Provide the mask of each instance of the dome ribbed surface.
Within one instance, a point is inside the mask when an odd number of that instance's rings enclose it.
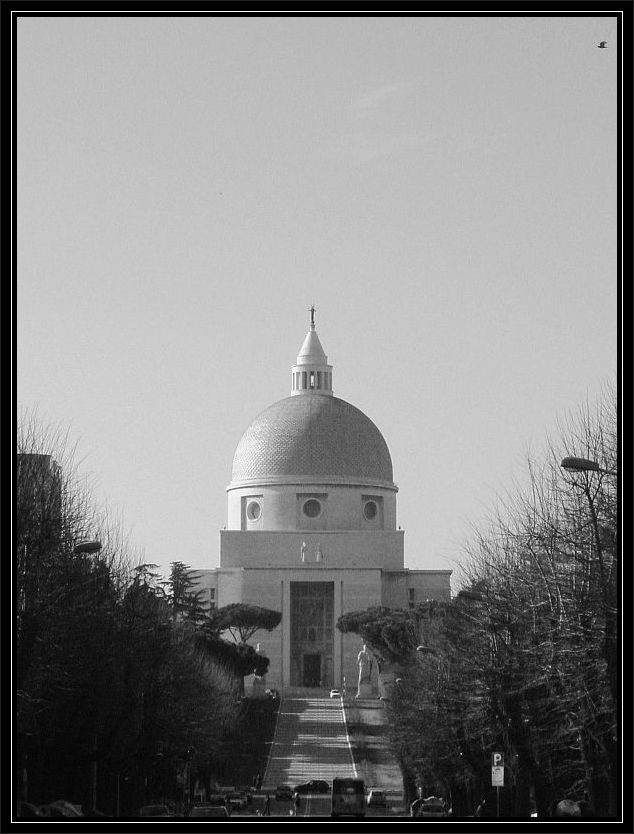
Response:
[[[311,395],[285,397],[260,413],[245,432],[238,444],[233,460],[232,483],[256,479],[307,478],[311,477],[379,481],[392,483],[393,474],[391,457],[386,442],[375,424],[362,412],[345,401],[331,396]]]

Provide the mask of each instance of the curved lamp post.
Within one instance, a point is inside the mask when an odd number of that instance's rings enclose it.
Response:
[[[608,604],[606,592],[605,571],[602,546],[594,498],[590,490],[588,477],[584,483],[573,482],[581,487],[588,501],[598,560],[604,601]],[[616,476],[616,471],[602,468],[596,461],[577,457],[566,457],[561,462],[561,467],[571,473],[587,473],[594,472]]]
[[[567,471],[574,473],[586,473],[586,478],[581,482],[574,480],[574,485],[582,489],[588,502],[598,561],[605,620],[604,652],[608,673],[608,679],[617,718],[620,713],[620,695],[618,678],[619,674],[617,619],[616,601],[612,602],[609,587],[612,581],[610,576],[606,576],[606,570],[597,514],[593,495],[590,489],[590,478],[588,474],[594,472],[617,477],[617,472],[603,468],[596,461],[577,457],[566,457],[561,462],[561,467]],[[614,566],[616,570],[616,580],[618,584],[619,568],[619,555],[617,546],[614,552]]]
[[[97,747],[98,741],[96,733],[93,742],[93,755],[91,779],[92,811],[96,811],[97,807]],[[76,555],[91,555],[100,552],[102,548],[101,542],[97,540],[86,540],[75,545],[72,552]],[[117,791],[118,789],[118,780],[117,782]],[[118,794],[117,796],[117,805],[118,803]]]
[[[594,498],[590,490],[588,477],[584,483],[573,482],[581,487],[587,499],[590,513],[596,548],[602,587],[602,591],[605,603],[608,604],[603,552]],[[617,476],[614,470],[603,469],[596,461],[577,457],[566,457],[561,462],[561,467],[569,472],[576,473],[581,472],[586,473],[595,472]]]

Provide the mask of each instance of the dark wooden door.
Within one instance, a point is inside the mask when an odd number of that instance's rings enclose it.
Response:
[[[313,688],[320,686],[321,676],[321,654],[304,654],[303,675],[303,686]]]

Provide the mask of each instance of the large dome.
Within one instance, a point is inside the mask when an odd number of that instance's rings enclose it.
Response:
[[[376,426],[365,414],[345,401],[333,396],[306,395],[287,397],[275,403],[258,415],[239,441],[233,460],[232,487],[242,483],[275,482],[282,483],[297,479],[302,482],[349,482],[375,484],[393,488],[393,474],[391,457],[385,440]]]

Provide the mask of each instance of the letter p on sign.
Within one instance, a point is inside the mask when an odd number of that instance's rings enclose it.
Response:
[[[491,754],[492,762],[492,767],[504,767],[504,762],[503,753],[499,752],[494,752]]]

